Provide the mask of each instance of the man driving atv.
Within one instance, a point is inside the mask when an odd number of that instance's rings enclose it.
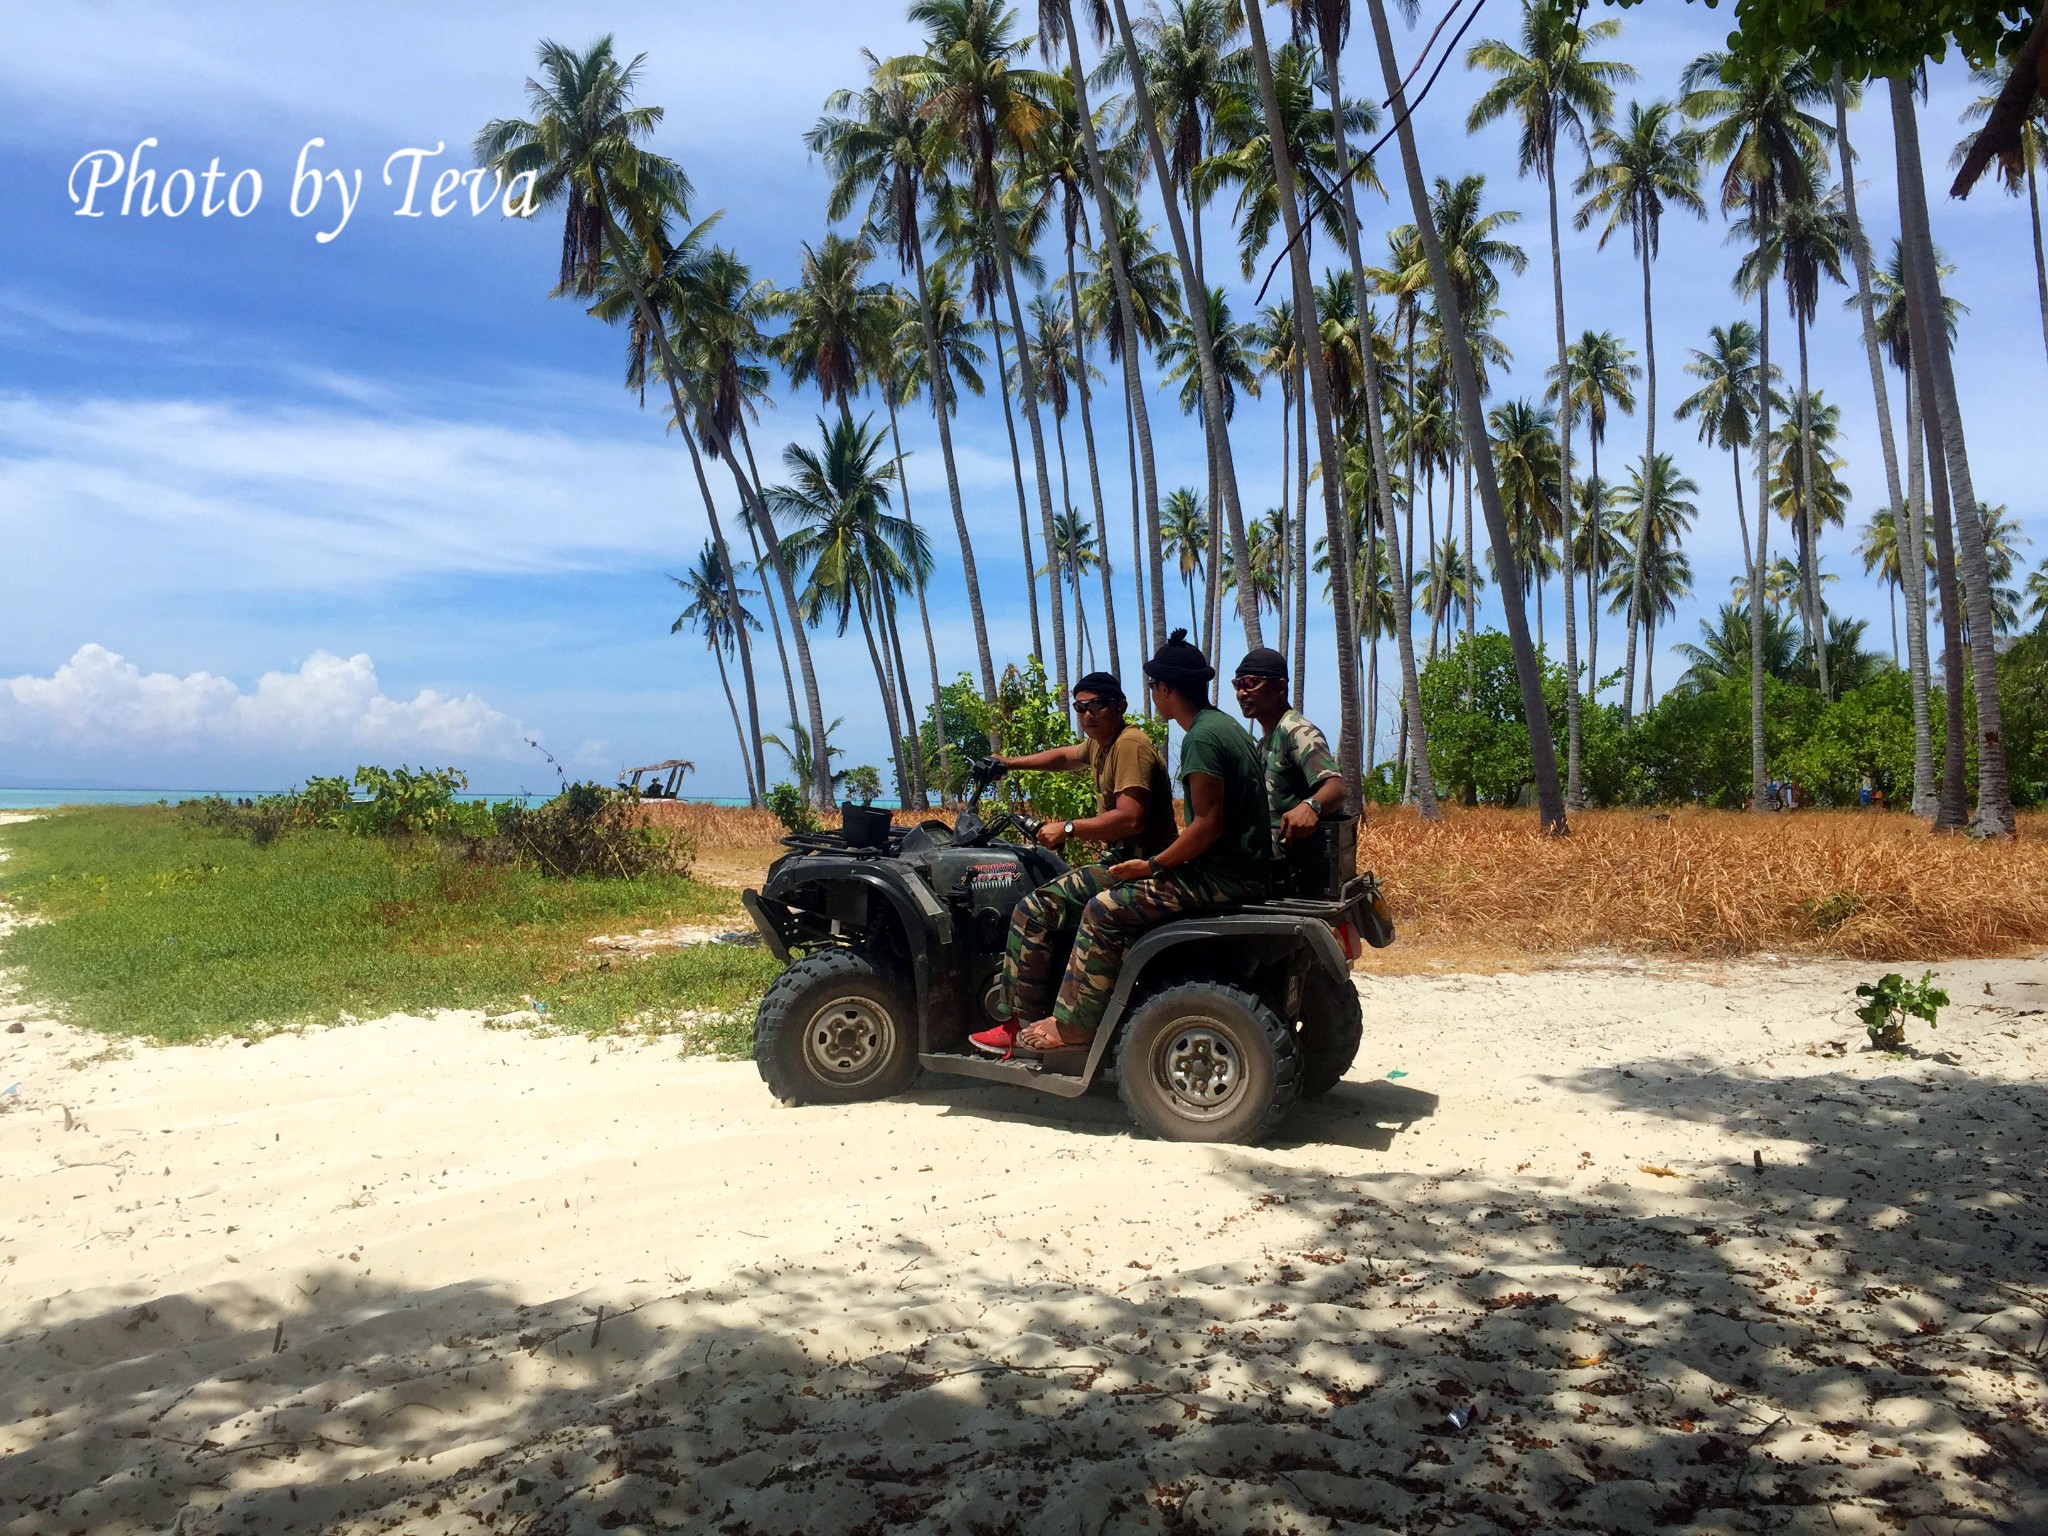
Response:
[[[1207,684],[1216,674],[1205,658],[1178,629],[1145,666],[1156,708],[1183,728],[1182,772],[1188,825],[1159,852],[1088,870],[1075,888],[1093,885],[1081,908],[1078,931],[1050,1016],[1033,1019],[1019,1004],[1038,1000],[1012,991],[1012,1020],[970,1037],[978,1048],[1001,1056],[1013,1049],[1041,1052],[1089,1045],[1113,990],[1124,953],[1147,930],[1173,918],[1261,899],[1271,868],[1263,763],[1250,736],[1207,701]],[[1013,927],[1011,953],[1016,953],[1026,900]]]
[[[1041,824],[1036,839],[1056,851],[1073,839],[1108,844],[1113,862],[1156,855],[1172,842],[1177,832],[1166,764],[1143,729],[1125,718],[1126,699],[1118,678],[1100,670],[1084,676],[1074,685],[1072,703],[1084,741],[1031,754],[994,758],[1006,769],[1091,772],[1096,786],[1097,815]],[[1088,900],[1107,887],[1106,864],[1077,867],[1036,889],[1014,908],[1003,966],[1003,992],[1010,1010],[1010,1021],[973,1037],[978,1049],[1004,1056],[1015,1046],[1017,1020],[1038,1018],[1047,1012],[1058,973],[1054,936],[1075,926]]]
[[[1322,819],[1342,809],[1345,788],[1338,765],[1322,732],[1289,703],[1287,662],[1278,650],[1261,646],[1246,653],[1232,680],[1240,711],[1259,725],[1265,787],[1277,855],[1312,832]]]

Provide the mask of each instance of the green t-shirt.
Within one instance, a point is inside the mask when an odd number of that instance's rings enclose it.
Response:
[[[1201,772],[1223,781],[1223,829],[1220,838],[1188,867],[1235,880],[1263,880],[1269,877],[1271,851],[1263,755],[1247,732],[1216,707],[1203,707],[1185,733],[1181,749],[1180,775],[1185,790],[1189,776]],[[1193,821],[1192,793],[1185,799],[1188,819]]]

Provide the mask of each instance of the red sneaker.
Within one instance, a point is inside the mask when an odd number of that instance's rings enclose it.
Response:
[[[978,1050],[986,1054],[1000,1058],[1008,1058],[1014,1050],[1019,1032],[1017,1024],[1006,1021],[983,1031],[970,1035],[970,1043]]]

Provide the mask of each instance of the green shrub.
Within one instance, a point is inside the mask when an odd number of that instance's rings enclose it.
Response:
[[[1933,985],[1934,972],[1926,971],[1918,983],[1907,983],[1900,973],[1888,973],[1875,983],[1858,984],[1854,993],[1862,1002],[1855,1012],[1865,1025],[1874,1049],[1898,1051],[1905,1048],[1905,1020],[1917,1016],[1937,1028],[1937,1012],[1951,1001],[1945,990]]]
[[[570,784],[545,804],[531,809],[509,801],[494,808],[494,836],[473,839],[473,855],[487,859],[503,854],[559,877],[595,876],[634,879],[652,875],[688,875],[694,856],[694,844],[678,828],[649,822],[638,814],[638,795],[583,781]]]
[[[777,818],[787,832],[794,834],[816,833],[819,829],[819,824],[805,791],[792,783],[782,782],[771,787],[764,798],[766,806]]]

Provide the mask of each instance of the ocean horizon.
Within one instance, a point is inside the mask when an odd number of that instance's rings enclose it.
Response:
[[[253,798],[285,792],[280,788],[113,789],[54,786],[0,788],[0,811],[39,810],[71,805],[126,805],[175,804],[216,794],[228,798]],[[456,799],[471,802],[495,802],[514,801],[524,804],[539,804],[552,796],[548,794],[513,791],[500,792],[472,791],[459,794]],[[677,797],[690,803],[718,806],[743,807],[748,803],[745,796],[691,796]]]

